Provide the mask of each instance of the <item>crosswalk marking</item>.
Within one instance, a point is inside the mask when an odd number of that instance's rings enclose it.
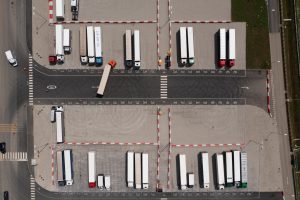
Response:
[[[167,93],[168,79],[166,78],[169,78],[165,75],[164,75],[160,77],[160,95],[161,99],[166,99],[168,97]]]
[[[28,161],[27,154],[27,152],[6,152],[5,154],[1,154],[0,157],[0,161]]]
[[[28,83],[29,87],[29,105],[32,106],[33,106],[33,59],[31,54],[29,54],[29,79],[28,81],[29,85]]]
[[[31,193],[30,191],[31,195],[31,200],[35,200],[35,181],[34,176],[33,178],[31,174],[30,181],[30,187]]]

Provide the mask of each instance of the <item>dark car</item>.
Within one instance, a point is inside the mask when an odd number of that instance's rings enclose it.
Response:
[[[3,142],[1,143],[0,144],[0,152],[4,154],[6,153],[6,144],[7,143]]]
[[[8,191],[4,191],[3,198],[5,200],[9,200],[9,195]]]

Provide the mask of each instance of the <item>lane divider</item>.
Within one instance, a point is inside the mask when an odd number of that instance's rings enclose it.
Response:
[[[159,175],[160,167],[160,116],[161,112],[160,107],[157,107],[157,168],[156,185],[156,189],[157,191],[160,187],[160,179]]]
[[[231,21],[223,20],[180,20],[176,21],[169,21],[172,23],[231,23]]]
[[[268,69],[266,73],[267,73],[266,87],[267,89],[267,111],[271,118],[272,116],[271,109],[271,105],[270,90],[270,73]]]
[[[168,170],[167,183],[168,189],[171,189],[170,181],[171,171],[171,143],[172,145],[171,136],[171,112],[169,107],[168,109],[168,119],[169,135],[169,142],[168,157]]]
[[[29,91],[29,106],[33,106],[33,58],[31,54],[29,54],[29,71],[28,69],[29,75],[28,81]]]
[[[51,147],[51,173],[52,185],[54,185],[54,149],[52,145]]]

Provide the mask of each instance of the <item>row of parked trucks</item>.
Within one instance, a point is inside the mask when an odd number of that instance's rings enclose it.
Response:
[[[146,153],[142,153],[130,151],[128,151],[127,154],[127,185],[129,188],[142,189],[148,189],[149,187],[149,178],[148,159],[148,154]]]
[[[194,51],[194,40],[193,31],[193,27],[180,27],[180,61],[182,65],[193,65],[194,63],[194,56],[195,58]]]
[[[133,66],[137,69],[139,69],[141,64],[141,60],[140,45],[140,34],[139,30],[134,30],[132,35],[132,31],[130,30],[126,30],[125,34],[126,56],[126,65],[127,67],[131,67]],[[133,40],[133,46],[132,43],[132,38]]]
[[[57,170],[57,177],[58,185],[61,186],[69,185],[73,185],[73,161],[72,150],[68,149],[69,150],[58,151],[56,152]]]
[[[241,152],[237,150],[232,151],[228,151],[223,153],[219,153],[215,154],[216,168],[217,176],[216,174],[217,180],[217,189],[222,190],[226,187],[230,187],[235,186],[239,188],[247,188],[247,183],[248,179],[247,174],[248,174],[247,167],[247,152]],[[189,187],[194,187],[194,173],[187,173],[186,166],[186,154],[179,154],[178,157],[179,157],[180,185],[180,190],[185,190]],[[209,159],[208,152],[201,152],[200,155],[201,159],[199,164],[200,164],[199,170],[200,178],[200,186],[204,188],[208,189],[210,184]]]

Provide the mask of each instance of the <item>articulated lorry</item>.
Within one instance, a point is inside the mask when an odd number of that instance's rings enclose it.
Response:
[[[180,61],[182,65],[186,65],[187,63],[187,34],[186,36],[187,32],[187,31],[186,27],[180,27]]]
[[[56,35],[56,52],[57,62],[62,63],[64,62],[64,58],[63,43],[63,26],[61,25],[55,25]]]
[[[96,186],[96,168],[95,155],[95,151],[91,151],[89,152],[88,153],[88,182],[89,188],[95,188]]]
[[[239,187],[241,182],[241,172],[240,157],[240,151],[236,150],[233,151],[234,170],[234,182],[236,187]]]
[[[218,153],[214,156],[216,156],[216,164],[217,180],[217,187],[219,190],[223,190],[224,188],[225,183],[224,168],[224,164],[223,155],[219,153]]]
[[[241,183],[240,187],[243,188],[247,188],[248,177],[247,164],[247,153],[245,152],[241,152]]]
[[[189,65],[193,65],[194,63],[194,56],[195,58],[194,51],[194,40],[193,31],[193,27],[187,27],[187,33],[188,49],[188,61]]]
[[[56,9],[55,7],[56,11],[56,18],[59,22],[60,21],[64,20],[65,9],[64,0],[56,0]]]
[[[144,189],[148,189],[149,187],[149,174],[148,159],[148,154],[146,153],[142,153],[142,188]]]
[[[228,31],[229,35],[229,67],[231,67],[235,65],[236,54],[235,43],[235,29],[229,29],[229,33]]]
[[[101,27],[94,27],[95,44],[95,59],[96,65],[101,65],[103,64],[102,47],[102,34]]]
[[[116,66],[116,62],[114,60],[110,60],[108,64],[105,65],[102,76],[97,92],[97,96],[100,97],[101,97],[105,94],[104,93],[108,79],[110,71],[111,71],[111,68],[114,68]]]
[[[88,51],[88,61],[89,65],[94,65],[95,63],[95,54],[94,37],[94,30],[93,26],[87,26],[87,43],[88,49],[87,47]]]
[[[202,171],[202,184],[203,188],[204,188],[208,189],[209,187],[210,182],[209,169],[209,159],[208,154],[207,152],[203,152],[201,153]]]
[[[87,64],[88,60],[87,59],[87,50],[86,45],[87,47],[86,27],[84,26],[80,26],[80,58],[81,64]]]
[[[135,153],[134,157],[135,161],[135,188],[137,189],[141,189],[142,183],[142,179],[141,174],[142,176],[141,171],[142,173],[141,169],[142,171],[141,166],[141,153]]]
[[[129,188],[133,188],[134,184],[134,152],[130,151],[128,151],[127,154],[127,185]]]
[[[141,59],[140,44],[140,34],[139,30],[134,30],[134,67],[137,69],[139,69],[141,64]]]
[[[184,154],[179,154],[180,176],[180,189],[182,190],[186,190],[187,188],[187,178],[186,163],[186,155]]]
[[[222,27],[219,31],[219,67],[224,67],[226,64],[226,30],[223,28]]]
[[[132,34],[131,30],[126,30],[125,37],[126,53],[125,51],[126,55],[125,58],[126,62],[126,66],[128,67],[132,67]]]
[[[233,184],[233,165],[232,152],[230,151],[226,152],[225,151],[226,167],[226,187],[230,187],[233,186],[234,182]]]

